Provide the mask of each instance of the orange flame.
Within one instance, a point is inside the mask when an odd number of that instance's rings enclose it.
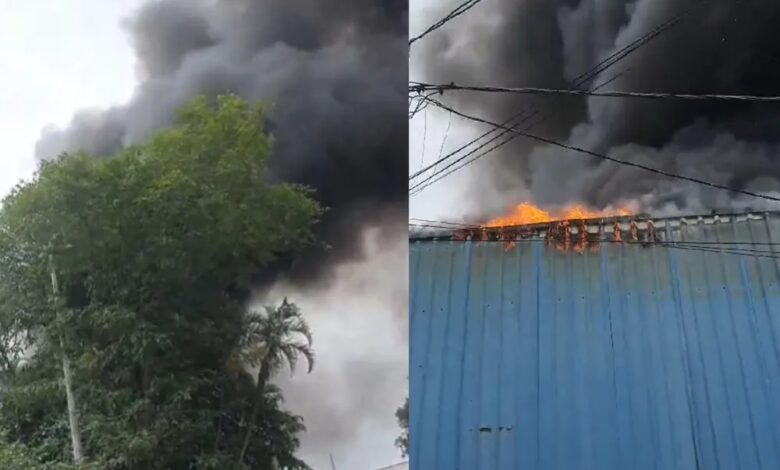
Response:
[[[495,218],[487,222],[483,227],[496,227],[522,225],[541,223],[566,220],[577,220],[631,215],[631,212],[626,208],[600,210],[591,210],[579,204],[575,204],[567,206],[555,212],[548,212],[530,203],[525,202],[517,205],[510,214],[502,217]]]

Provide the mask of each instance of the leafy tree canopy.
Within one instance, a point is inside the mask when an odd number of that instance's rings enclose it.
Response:
[[[0,216],[0,327],[0,379],[1,389],[0,426],[5,433],[0,450],[0,468],[5,459],[33,458],[42,463],[70,463],[67,416],[58,357],[73,359],[74,381],[87,460],[104,468],[129,469],[234,468],[248,425],[254,431],[242,463],[252,468],[267,468],[273,460],[290,468],[307,468],[294,457],[303,420],[281,409],[282,394],[271,385],[260,387],[244,369],[233,367],[238,351],[246,351],[245,310],[255,275],[277,258],[293,256],[315,241],[311,230],[322,210],[305,187],[271,182],[266,168],[274,140],[262,131],[263,107],[249,105],[229,94],[212,101],[200,97],[182,109],[175,124],[140,145],[128,147],[110,158],[99,159],[78,152],[41,165],[33,180],[18,185],[4,201]],[[61,299],[52,297],[52,268],[61,287]],[[251,340],[258,344],[283,340],[255,335]],[[253,406],[258,409],[257,419],[246,419]]]

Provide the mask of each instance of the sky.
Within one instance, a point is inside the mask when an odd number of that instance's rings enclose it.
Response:
[[[304,292],[283,284],[276,286],[270,298],[286,295],[300,305],[312,327],[318,363],[312,375],[279,378],[287,394],[287,407],[303,416],[309,430],[302,438],[301,456],[316,469],[330,468],[329,454],[333,454],[338,470],[370,470],[402,460],[393,440],[400,433],[393,411],[403,402],[407,390],[406,243],[391,247],[375,233],[368,233],[365,238],[367,256],[362,260],[339,266],[332,274],[333,283],[326,289],[313,288]],[[0,42],[0,69],[3,85],[0,89],[0,127],[3,131],[4,155],[0,163],[0,193],[7,194],[19,180],[30,178],[36,167],[34,148],[46,126],[65,127],[76,112],[86,109],[103,109],[126,102],[131,98],[137,79],[133,51],[121,23],[145,0],[38,0],[32,1],[0,0],[0,27],[11,40]],[[331,390],[364,387],[367,393],[357,402],[317,393],[325,382]],[[339,420],[340,427],[328,420]]]
[[[127,100],[132,92],[135,81],[133,58],[130,46],[120,26],[120,20],[141,4],[141,0],[117,0],[97,2],[93,0],[38,0],[32,1],[0,0],[0,25],[5,37],[14,39],[0,42],[0,72],[3,80],[0,89],[0,127],[3,131],[4,155],[0,163],[0,192],[5,194],[21,179],[30,177],[35,170],[34,147],[46,125],[64,126],[76,110],[86,108],[102,108]]]
[[[410,174],[432,163],[481,134],[480,129],[465,123],[457,116],[450,117],[446,112],[430,106],[428,109],[417,114],[410,122],[409,165]],[[469,166],[467,171],[458,171],[411,197],[409,203],[409,217],[414,218],[459,222],[480,209],[469,199],[465,189],[474,178],[475,170],[479,169],[480,161]],[[445,0],[418,0],[410,3],[409,23],[411,36],[415,36],[439,19],[443,14],[442,5],[447,5],[450,9],[458,3]],[[422,72],[421,61],[431,59],[420,55],[421,50],[413,45],[410,52],[410,81],[425,81],[426,77]],[[456,19],[444,27],[458,27]],[[474,8],[484,7],[479,5]]]

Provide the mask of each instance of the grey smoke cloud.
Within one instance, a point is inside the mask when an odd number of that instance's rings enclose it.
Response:
[[[326,278],[321,274],[334,265],[363,256],[358,239],[364,228],[384,223],[397,229],[405,218],[406,197],[405,186],[408,125],[405,117],[407,68],[406,36],[407,2],[388,0],[369,2],[350,0],[335,2],[266,0],[169,0],[149,2],[124,23],[137,57],[140,81],[130,102],[106,110],[78,112],[65,129],[46,129],[36,147],[37,158],[50,158],[64,151],[84,150],[101,157],[140,140],[169,123],[175,110],[195,95],[234,92],[250,100],[271,103],[268,127],[278,141],[270,166],[274,177],[314,187],[319,200],[330,208],[318,233],[332,248],[326,253],[314,252],[293,270],[299,282],[318,282]],[[282,272],[288,275],[291,267],[284,263],[263,274],[269,281]]]
[[[522,2],[495,0],[475,8],[457,24],[443,30],[418,50],[426,79],[433,82],[558,87],[570,87],[572,79],[601,60],[685,9],[692,9],[682,22],[594,80],[597,85],[626,70],[606,88],[611,90],[780,95],[780,44],[774,39],[780,4],[756,0],[733,1],[631,0],[530,0]],[[532,129],[534,133],[662,169],[744,189],[775,191],[780,183],[780,108],[772,105],[600,98],[483,96],[463,93],[446,97],[457,107],[498,122],[533,102],[546,116],[544,123]],[[602,207],[628,199],[641,202],[644,210],[659,212],[743,208],[778,208],[767,201],[745,198],[668,179],[559,149],[536,145],[519,138],[484,160],[495,191],[473,191],[487,198],[483,205],[495,207],[497,198],[506,206],[516,203],[509,195],[529,191],[536,203],[555,205],[576,200]],[[444,55],[433,52],[444,46]]]
[[[392,463],[400,453],[392,444],[399,431],[393,412],[403,401],[407,385],[406,285],[407,153],[408,129],[406,108],[407,60],[407,2],[398,0],[324,2],[313,0],[170,0],[149,2],[124,23],[138,60],[139,83],[129,102],[106,110],[79,111],[65,129],[46,129],[36,147],[37,158],[50,158],[64,151],[85,150],[97,156],[109,155],[121,147],[138,142],[169,123],[175,110],[195,95],[235,92],[249,100],[272,103],[268,125],[277,142],[270,164],[274,177],[314,187],[318,199],[330,209],[318,229],[318,236],[332,247],[328,252],[314,250],[292,267],[284,261],[260,275],[260,302],[267,303],[286,295],[301,306],[314,334],[318,363],[311,376],[278,377],[287,398],[286,407],[303,416],[309,431],[302,436],[301,456],[316,468],[329,468],[328,453],[333,452],[341,470],[360,470]]]
[[[367,231],[361,243],[369,256],[364,260],[339,265],[332,273],[334,280],[327,289],[301,289],[283,282],[274,286],[263,301],[277,301],[286,296],[300,306],[313,331],[313,346],[318,359],[313,372],[308,375],[300,371],[292,377],[283,371],[274,379],[284,390],[287,407],[304,416],[307,432],[301,436],[302,446],[300,456],[315,468],[330,468],[329,454],[333,454],[339,470],[364,470],[381,467],[399,460],[400,452],[393,444],[400,432],[393,412],[402,404],[407,392],[408,356],[408,243],[405,238],[388,239],[379,229]]]

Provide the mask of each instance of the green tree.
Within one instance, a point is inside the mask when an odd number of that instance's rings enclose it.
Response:
[[[262,406],[266,388],[272,375],[286,364],[294,371],[299,356],[303,356],[307,362],[308,372],[312,370],[314,363],[314,354],[311,348],[312,336],[309,328],[296,305],[288,302],[286,297],[279,308],[266,308],[265,314],[250,313],[246,318],[242,343],[242,362],[258,369],[256,381],[255,397],[252,407],[243,424],[246,428],[245,435],[238,460],[239,464],[243,462],[254,431],[256,418]]]
[[[403,458],[408,455],[409,437],[409,400],[407,396],[403,405],[396,409],[395,415],[398,423],[401,429],[401,434],[395,439],[395,445],[401,450]]]
[[[55,161],[43,163],[33,179],[20,185],[5,199],[0,216],[0,324],[11,326],[1,337],[0,355],[5,397],[0,412],[0,426],[6,430],[6,442],[29,449],[40,462],[68,462],[73,421],[67,420],[68,401],[61,382],[63,357],[71,362],[73,410],[78,417],[86,458],[107,468],[142,469],[219,468],[242,453],[245,428],[240,424],[249,403],[258,411],[252,445],[247,448],[246,461],[260,461],[265,455],[306,468],[293,457],[303,425],[300,418],[281,410],[281,394],[256,387],[246,375],[230,370],[229,364],[246,339],[244,316],[255,277],[276,259],[293,257],[314,241],[311,229],[322,211],[305,187],[269,182],[266,166],[274,141],[260,129],[264,121],[263,109],[229,95],[212,102],[200,97],[181,110],[177,123],[140,145],[130,147],[109,158],[100,160],[84,154],[64,155]],[[52,267],[57,280],[58,292],[52,292]],[[277,340],[269,336],[257,343],[270,344]],[[28,351],[23,361],[19,349]]]

